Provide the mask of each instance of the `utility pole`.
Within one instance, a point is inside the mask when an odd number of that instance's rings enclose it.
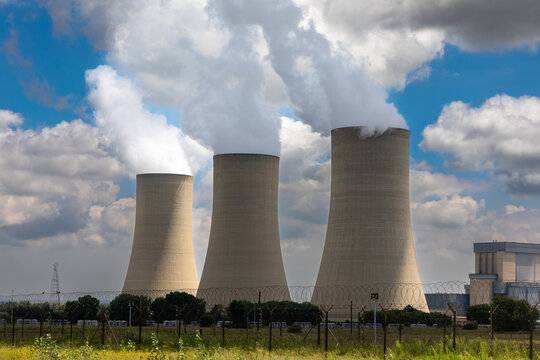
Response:
[[[352,339],[353,329],[353,302],[351,299],[350,306],[350,336]]]
[[[383,328],[384,334],[383,347],[383,351],[384,357],[386,357],[387,339],[387,311],[391,308],[392,304],[385,308],[380,302],[379,305],[384,314],[384,319]]]
[[[448,302],[447,304],[449,308],[453,314],[453,349],[455,352],[456,344],[456,321],[457,311],[461,308],[462,304],[460,304],[455,310]]]
[[[379,294],[377,293],[371,293],[371,300],[374,300],[374,316],[373,320],[374,338],[374,344],[376,344],[377,338],[376,332],[377,328],[376,316],[377,308],[377,301],[379,298]]]
[[[128,303],[129,309],[129,328],[133,327],[132,326],[132,309],[133,303],[131,301]]]
[[[491,352],[493,357],[493,342],[494,338],[493,319],[493,315],[496,310],[497,310],[498,306],[499,305],[493,306],[493,304],[490,304],[490,332],[491,342],[490,341],[491,348]]]
[[[261,310],[261,293],[259,290],[258,295],[258,307],[259,317],[262,317]],[[260,318],[258,322],[257,320],[257,338],[259,338],[260,334],[259,329],[260,331]]]
[[[13,324],[14,318],[14,289],[12,289],[12,293],[11,306],[11,321]]]
[[[328,317],[330,310],[335,306],[333,305],[332,305],[328,308],[326,308],[321,305],[319,305],[325,314],[325,354],[327,354],[328,348],[328,323],[329,315]]]
[[[366,344],[365,343],[365,310],[366,306],[363,306],[358,313],[358,342],[360,342],[360,332],[361,326],[360,328],[361,319],[360,314],[362,314],[362,345]]]

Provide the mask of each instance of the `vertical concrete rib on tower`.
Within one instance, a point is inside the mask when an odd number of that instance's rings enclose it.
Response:
[[[186,291],[194,294],[198,286],[198,278],[195,263],[192,236],[192,207],[193,177],[188,175],[166,174],[138,174],[137,178],[135,231],[131,256],[127,273],[123,288],[123,292],[147,294],[152,297],[162,296],[171,291]]]
[[[409,186],[409,149],[410,131],[393,127],[379,134],[367,134],[363,127],[346,127],[332,130],[331,135],[332,158],[331,163],[331,199],[325,245],[312,303],[342,306],[352,301],[359,306],[372,304],[370,293],[379,293],[379,301],[386,306],[393,304],[394,308],[409,305],[427,311],[427,305],[420,280],[415,254],[410,221]],[[334,316],[348,318],[348,310],[342,314],[337,310]]]
[[[260,289],[264,300],[289,300],[290,298],[285,275],[280,244],[278,217],[278,197],[279,157],[259,154],[222,154],[214,156],[214,174],[212,220],[208,249],[199,287],[198,296],[204,298],[209,305],[218,304],[226,304],[235,299],[256,301]]]

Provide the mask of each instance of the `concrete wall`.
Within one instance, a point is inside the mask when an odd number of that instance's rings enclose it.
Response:
[[[141,174],[137,176],[135,231],[131,256],[124,285],[123,292],[137,293],[137,289],[153,297],[159,296],[174,290],[188,291],[194,294],[198,286],[198,277],[195,264],[192,236],[192,206],[193,176],[169,174]]]
[[[512,282],[516,281],[516,258],[515,253],[502,252],[502,271],[498,273],[499,281],[504,282]]]
[[[403,129],[390,129],[379,135],[366,136],[360,127],[346,127],[332,130],[331,195],[329,217],[324,250],[312,302],[316,304],[348,304],[353,299],[355,306],[372,304],[370,293],[379,292],[379,302],[386,306],[391,303],[395,307],[403,307],[410,304],[419,309],[428,310],[420,279],[416,261],[410,221],[409,186],[409,145],[410,131]],[[333,317],[338,317],[339,309]]]
[[[535,255],[535,276],[534,280],[535,282],[539,282],[540,280],[540,255]]]
[[[280,245],[278,217],[278,199],[279,157],[256,154],[224,154],[214,156],[214,171],[212,221],[208,248],[199,288],[198,296],[206,299],[208,304],[227,304],[234,299],[243,299],[256,301],[258,297],[258,289],[263,289],[263,300],[290,300],[287,286]]]
[[[492,302],[493,294],[493,284],[494,280],[490,279],[471,279],[470,284],[470,305],[489,304]]]

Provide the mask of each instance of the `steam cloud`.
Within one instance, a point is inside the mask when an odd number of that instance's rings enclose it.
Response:
[[[273,67],[285,84],[295,114],[319,132],[327,133],[330,128],[361,125],[373,130],[394,127],[406,128],[405,121],[393,105],[386,102],[387,95],[383,87],[376,84],[366,76],[364,69],[354,65],[346,53],[332,49],[332,45],[326,37],[316,31],[313,24],[304,25],[302,11],[289,0],[263,0],[259,1],[241,0],[232,2],[224,0],[210,0],[209,8],[233,31],[256,25],[261,26],[269,51],[269,58]]]
[[[94,115],[96,124],[102,134],[108,141],[109,150],[133,173],[157,172],[192,174],[180,142],[182,135],[178,128],[168,124],[166,118],[162,115],[153,114],[144,108],[139,90],[128,80],[121,77],[109,66],[101,66],[86,72],[86,82],[90,86],[89,101],[95,107]]]
[[[345,51],[334,47],[329,40],[306,21],[301,9],[290,0],[226,1],[222,0],[194,1],[151,2],[139,0],[119,0],[114,3],[58,0],[51,0],[48,5],[54,19],[60,15],[51,4],[62,4],[70,8],[71,19],[64,19],[62,23],[71,24],[79,20],[85,25],[80,27],[93,42],[108,49],[108,59],[134,78],[140,88],[145,90],[145,100],[173,106],[180,110],[182,117],[182,130],[188,135],[218,153],[247,152],[278,155],[280,151],[279,133],[280,121],[276,106],[264,96],[270,82],[271,72],[275,72],[284,84],[290,103],[285,99],[281,105],[291,106],[296,116],[315,130],[327,134],[331,128],[363,125],[370,129],[407,126],[393,105],[387,103],[385,89],[368,78],[363,68],[355,64]],[[154,132],[141,132],[145,136]]]

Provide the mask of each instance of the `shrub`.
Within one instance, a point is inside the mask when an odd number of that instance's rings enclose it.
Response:
[[[495,331],[518,331],[529,330],[530,327],[529,322],[529,312],[527,303],[523,300],[514,300],[510,298],[502,296],[495,296],[492,303],[499,306],[493,315],[493,326]],[[533,313],[533,322],[537,320],[539,315],[538,310],[535,309]]]
[[[463,324],[463,329],[466,330],[474,330],[478,329],[478,324],[475,322],[469,322],[464,325]]]
[[[479,324],[488,324],[490,323],[489,319],[490,315],[490,308],[488,304],[481,304],[479,305],[471,305],[467,311],[466,314],[467,320],[476,322]]]
[[[213,326],[214,322],[214,315],[212,314],[205,314],[201,316],[200,322],[200,326],[203,327],[208,327]]]
[[[293,324],[289,326],[287,330],[290,333],[301,333],[302,331],[302,327],[298,324]]]

